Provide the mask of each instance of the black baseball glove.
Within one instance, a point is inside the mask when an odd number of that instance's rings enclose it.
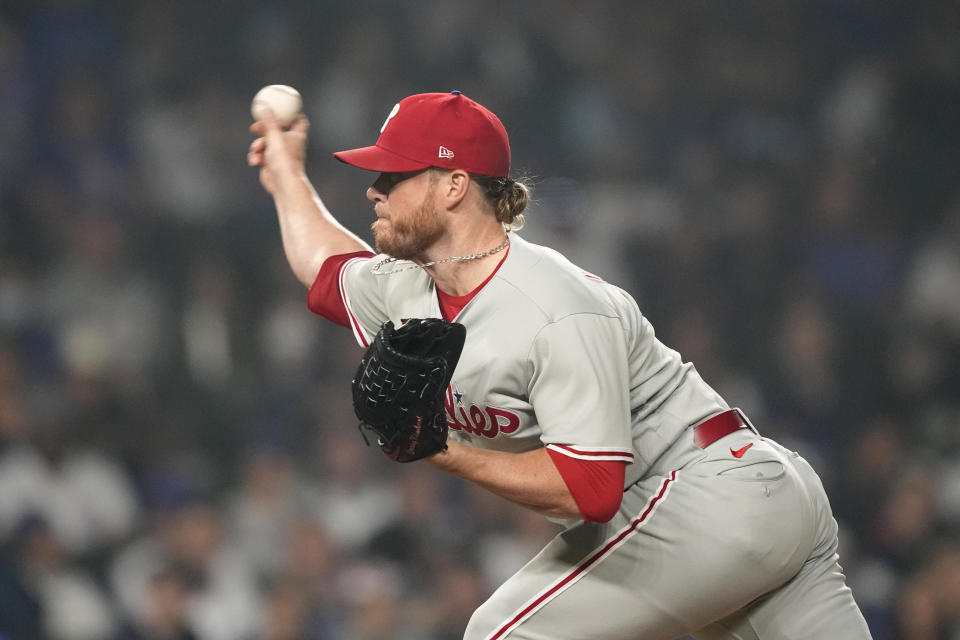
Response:
[[[352,393],[355,412],[360,420],[361,435],[366,429],[376,434],[379,446],[390,458],[399,462],[414,461],[446,449],[447,427],[444,406],[444,396],[465,342],[466,330],[463,325],[439,319],[408,319],[397,329],[391,321],[384,324],[363,357],[352,383]]]

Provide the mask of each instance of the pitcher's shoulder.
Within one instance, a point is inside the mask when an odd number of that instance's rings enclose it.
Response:
[[[588,271],[573,263],[561,253],[551,248],[531,243],[514,236],[511,240],[511,254],[498,273],[500,281],[511,287],[537,307],[551,321],[573,314],[582,313],[592,313],[608,316],[621,316],[636,306],[631,296],[614,285],[606,282],[599,276]]]

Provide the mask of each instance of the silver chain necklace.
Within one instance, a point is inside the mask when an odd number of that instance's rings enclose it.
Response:
[[[438,264],[459,261],[467,261],[481,258],[495,254],[507,248],[510,243],[509,236],[507,236],[504,242],[500,245],[492,249],[483,252],[462,256],[458,256],[446,258],[428,262],[423,264],[414,264],[387,272],[381,272],[380,269],[386,264],[398,261],[398,258],[388,257],[383,259],[372,267],[371,270],[375,275],[390,275],[418,268],[423,269]]]

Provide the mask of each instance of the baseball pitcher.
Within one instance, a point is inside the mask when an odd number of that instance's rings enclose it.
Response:
[[[334,219],[305,177],[304,152],[308,123],[302,116],[286,131],[270,113],[254,124],[248,159],[276,204],[284,248],[293,272],[309,289],[309,309],[348,328],[366,350],[353,381],[353,402],[366,438],[396,462],[423,461],[563,523],[565,529],[475,612],[463,636],[470,640],[671,640],[688,633],[698,639],[859,640],[871,637],[838,563],[837,526],[818,476],[803,458],[761,435],[742,412],[728,405],[677,352],[661,343],[629,294],[574,265],[554,250],[524,241],[517,233],[530,192],[524,182],[511,179],[509,138],[497,115],[459,92],[410,95],[391,109],[375,145],[334,153],[339,160],[376,174],[365,196],[373,204],[375,251]]]

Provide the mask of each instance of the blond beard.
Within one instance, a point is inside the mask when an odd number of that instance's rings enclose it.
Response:
[[[372,226],[377,251],[400,260],[422,260],[426,252],[443,234],[442,219],[432,202],[432,191],[426,195],[420,206],[409,217],[399,218],[391,217],[389,221],[377,220]]]

